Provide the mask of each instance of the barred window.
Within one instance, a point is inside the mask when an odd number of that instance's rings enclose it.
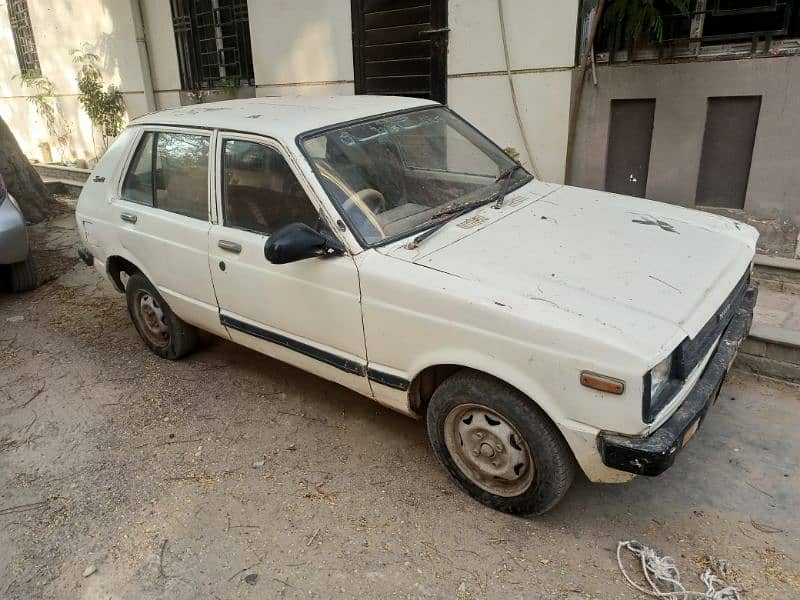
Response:
[[[27,0],[8,0],[7,4],[10,24],[21,73],[30,73],[40,76],[41,72],[38,56],[29,15]]]
[[[212,89],[231,86],[254,85],[254,77],[247,0],[171,0],[171,5],[182,87],[186,90]]]
[[[595,45],[598,52],[607,54],[607,62],[614,62],[616,53],[623,51],[627,60],[663,58],[701,54],[701,48],[716,47],[718,52],[744,51],[749,44],[751,54],[768,54],[773,45],[800,37],[800,3],[796,0],[685,0],[686,11],[678,10],[675,0],[653,0],[654,7],[661,15],[653,23],[657,28],[645,24],[639,40],[630,39],[632,18],[629,14],[621,20],[605,19],[601,25]],[[614,13],[615,5],[623,0],[607,0],[606,15]],[[654,48],[659,55],[653,56]],[[588,27],[588,18],[583,25]]]

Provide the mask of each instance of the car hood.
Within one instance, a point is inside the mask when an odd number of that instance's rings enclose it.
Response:
[[[532,181],[508,196],[501,210],[487,205],[453,221],[412,250],[406,240],[381,249],[386,254],[477,283],[500,294],[523,299],[544,301],[575,314],[605,325],[619,333],[640,337],[668,331],[667,324],[679,329],[682,337],[693,337],[714,313],[750,266],[758,235],[754,228],[720,216],[671,205],[597,191]]]

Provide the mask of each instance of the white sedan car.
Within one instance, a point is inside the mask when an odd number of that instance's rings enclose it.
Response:
[[[623,482],[637,475],[657,475],[669,467],[705,416],[751,323],[756,294],[749,277],[758,233],[753,228],[725,218],[665,204],[538,181],[465,120],[438,103],[406,98],[357,96],[325,98],[265,98],[215,103],[155,113],[134,120],[103,157],[83,191],[76,211],[85,258],[126,295],[131,318],[146,345],[162,358],[177,359],[192,351],[200,328],[340,384],[406,415],[425,418],[434,452],[450,474],[469,494],[491,507],[517,514],[542,513],[555,505],[568,489],[578,466],[595,482]]]

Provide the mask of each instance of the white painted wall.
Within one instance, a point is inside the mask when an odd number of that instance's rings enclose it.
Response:
[[[497,0],[449,0],[450,41],[448,59],[448,102],[455,110],[474,123],[503,147],[511,146],[519,150],[522,163],[534,167],[540,178],[561,183],[564,177],[571,83],[571,70],[575,62],[575,36],[579,3],[562,0],[502,0],[509,60],[522,119],[533,157],[526,156],[519,124],[514,113],[503,48]]]
[[[563,67],[572,67],[575,59],[575,37],[577,22],[578,1],[562,0],[502,0],[512,70]],[[506,69],[503,51],[497,0],[449,0],[449,25],[451,29],[448,62],[449,75],[502,70]]]
[[[523,123],[531,144],[533,157],[526,156],[511,100],[500,32],[497,0],[449,0],[448,101],[453,108],[480,127],[502,147],[513,146],[522,153],[521,161],[534,164],[541,178],[558,182],[563,179],[570,87],[570,70],[574,62],[578,0],[503,0],[510,59]],[[350,0],[249,0],[249,12],[257,96],[301,94],[334,95],[354,93]],[[68,50],[84,41],[94,44],[103,58],[103,76],[122,89],[130,117],[145,112],[142,76],[131,19],[130,0],[28,0],[43,74],[54,82],[64,114],[75,124],[74,156],[93,156],[90,124],[77,103],[75,77]],[[169,3],[165,0],[141,0],[157,107],[161,109],[180,106],[180,77]],[[5,74],[19,72],[10,29],[0,27],[0,111],[30,156],[41,158],[37,144],[47,139],[46,132],[24,97],[25,92]],[[8,23],[7,9],[0,0],[0,23]]]
[[[129,0],[81,0],[77,2],[66,2],[62,0],[37,0],[28,2],[30,17],[42,72],[53,84],[56,91],[58,107],[73,131],[70,155],[79,158],[92,158],[95,154],[91,123],[80,107],[77,97],[76,69],[73,64],[71,52],[86,42],[101,59],[99,66],[105,82],[117,86],[123,94],[128,112],[132,115],[141,114],[145,109],[142,74],[139,65]],[[0,23],[7,24],[0,28],[0,112],[15,134],[24,151],[33,158],[43,159],[39,144],[47,141],[55,151],[56,143],[49,136],[43,123],[26,99],[30,93],[11,78],[20,71],[8,22],[8,9],[4,2],[0,9]]]
[[[157,107],[161,109],[180,106],[177,92],[181,89],[179,67],[174,33],[172,25],[172,16],[169,2],[165,0],[141,0],[142,15],[150,58],[150,66],[154,90],[162,93],[156,93]]]
[[[289,84],[325,82],[350,85],[348,93],[352,93],[353,72],[350,0],[272,0],[248,3],[255,76],[258,86],[277,86]],[[306,89],[294,89],[284,93],[303,93]]]

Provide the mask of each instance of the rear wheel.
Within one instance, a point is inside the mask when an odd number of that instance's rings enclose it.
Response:
[[[9,266],[11,290],[14,292],[22,292],[31,290],[37,288],[38,280],[32,254],[29,252],[25,261],[19,263],[15,263]]]
[[[191,352],[197,346],[197,330],[176,316],[148,279],[140,273],[136,273],[127,280],[125,290],[128,309],[132,320],[143,341],[154,354],[166,359],[175,360]]]
[[[554,424],[533,402],[515,389],[496,379],[472,371],[460,371],[444,381],[434,393],[428,406],[427,421],[429,436],[436,455],[457,483],[476,499],[490,507],[513,514],[541,514],[555,506],[570,487],[575,471],[575,460],[567,444]]]

